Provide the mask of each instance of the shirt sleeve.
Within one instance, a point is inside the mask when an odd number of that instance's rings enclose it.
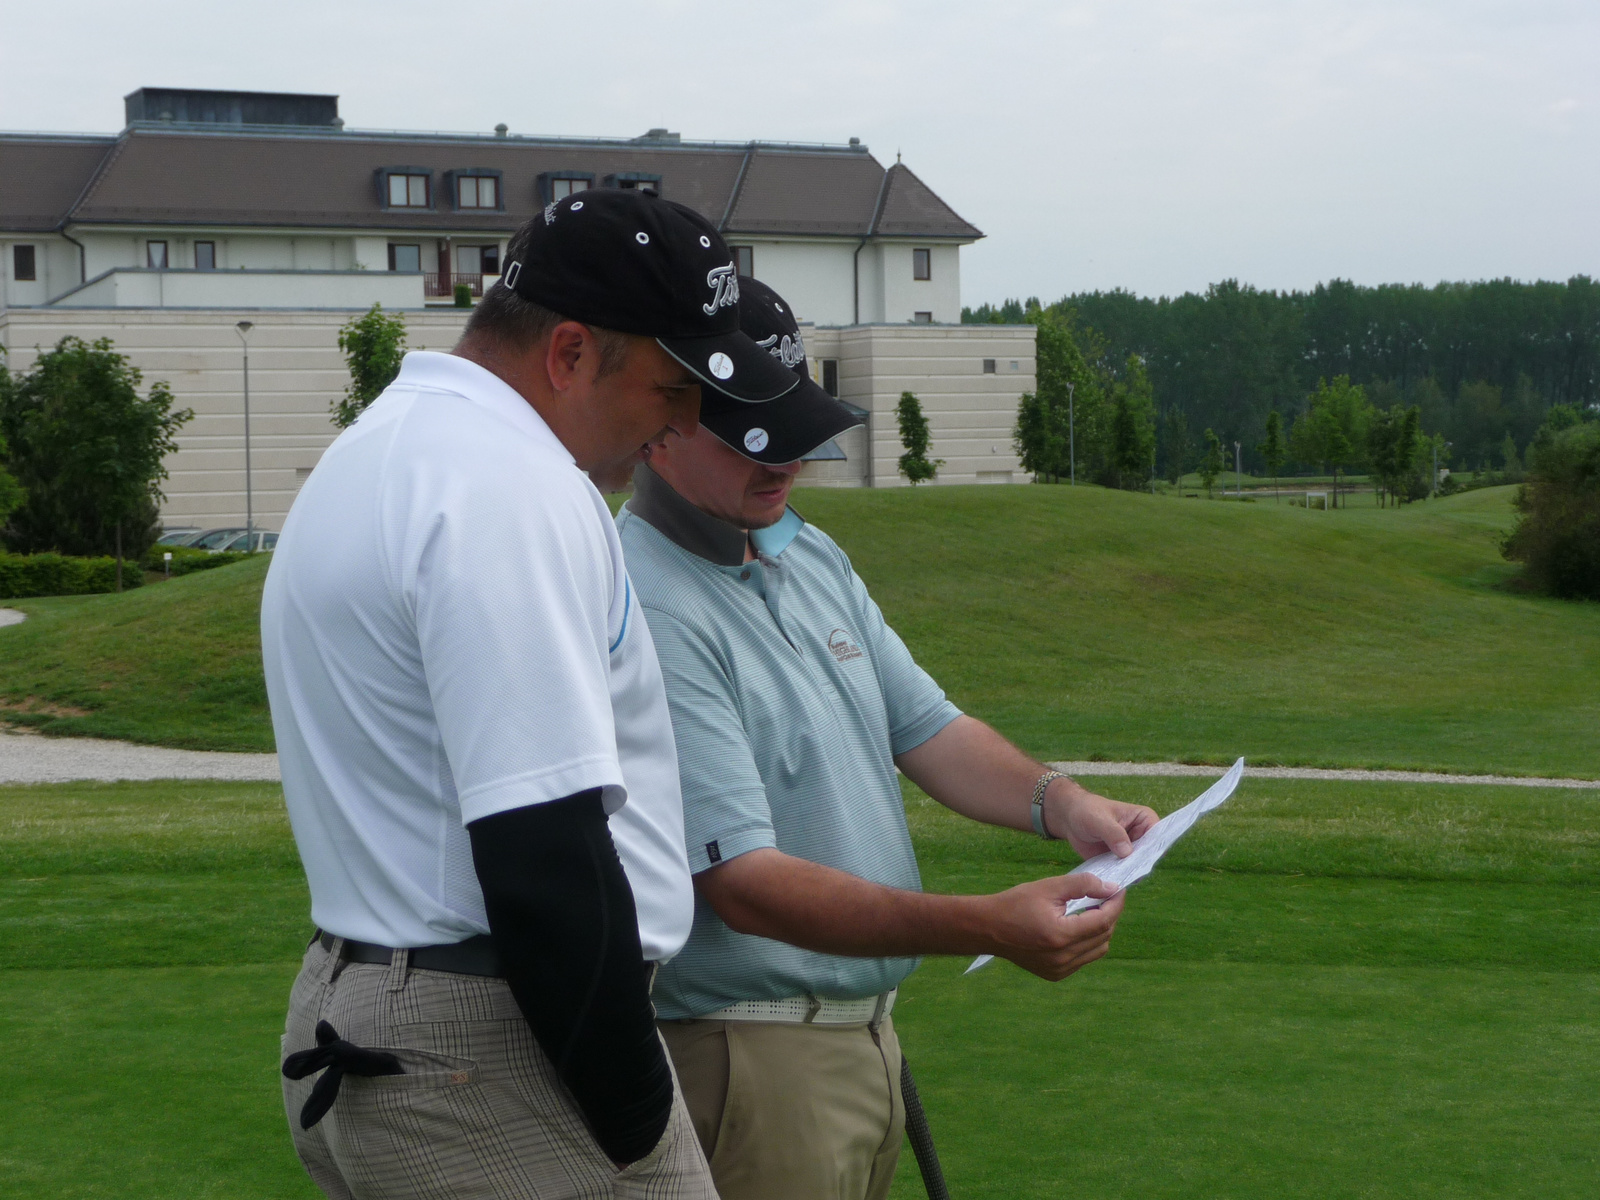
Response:
[[[663,674],[678,755],[688,856],[691,872],[697,873],[752,850],[777,846],[765,784],[760,776],[738,707],[733,682],[722,659],[706,641],[674,617],[653,608],[648,610],[649,624]]]
[[[839,555],[860,615],[862,629],[878,674],[889,725],[891,753],[898,756],[925,742],[962,714],[928,673],[918,665],[900,637],[888,624],[860,578],[854,571],[843,551],[839,550]]]
[[[626,798],[617,750],[610,690],[609,631],[613,606],[624,593],[602,524],[587,496],[578,488],[526,486],[458,497],[430,520],[417,545],[412,566],[411,600],[421,657],[448,771],[454,782],[463,822],[601,787],[606,811],[615,811]]]

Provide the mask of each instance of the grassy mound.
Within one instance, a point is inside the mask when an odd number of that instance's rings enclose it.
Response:
[[[845,546],[892,623],[955,701],[1044,757],[1164,759],[1406,767],[1600,777],[1600,605],[1548,601],[1509,592],[1497,542],[1511,522],[1510,489],[1490,489],[1400,509],[1313,512],[1270,503],[1215,503],[1059,486],[803,492],[796,506]],[[256,622],[264,560],[179,579],[126,595],[16,602],[33,619],[0,633],[0,698],[13,718],[57,731],[217,749],[271,749],[271,734],[260,675]]]
[[[271,751],[273,744],[259,653],[259,597],[269,560],[262,558],[118,594],[22,600],[7,603],[29,614],[26,622],[0,631],[0,716],[56,734],[94,736],[201,749]]]
[[[1241,753],[1254,763],[1429,768],[1600,777],[1600,606],[1533,599],[1504,589],[1513,569],[1498,556],[1498,541],[1511,522],[1509,487],[1399,508],[1317,512],[1270,503],[1207,502],[1054,486],[806,493],[796,506],[843,544],[892,623],[957,704],[995,724],[1038,756],[1229,761]]]

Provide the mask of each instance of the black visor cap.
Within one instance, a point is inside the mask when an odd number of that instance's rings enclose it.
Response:
[[[765,465],[779,465],[796,461],[840,433],[863,422],[853,412],[815,383],[810,376],[798,323],[790,307],[774,289],[751,277],[739,276],[739,326],[759,351],[798,380],[798,386],[785,396],[755,408],[732,401],[718,384],[715,391],[703,390],[700,423],[739,454]]]
[[[583,191],[549,205],[519,232],[519,257],[507,259],[501,282],[526,299],[579,322],[624,333],[652,337],[703,384],[745,403],[768,402],[794,389],[796,377],[760,349],[739,328],[739,284],[732,253],[713,225],[692,209],[641,190],[601,188]]]
[[[793,463],[838,435],[863,421],[809,378],[803,378],[795,389],[781,398],[759,405],[740,404],[714,392],[703,391],[699,424],[740,455],[767,466]]]

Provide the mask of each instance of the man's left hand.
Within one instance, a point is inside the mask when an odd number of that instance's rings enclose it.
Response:
[[[1090,792],[1071,779],[1061,778],[1051,782],[1044,799],[1044,817],[1046,828],[1053,835],[1068,841],[1085,860],[1108,850],[1125,858],[1132,850],[1132,844],[1158,822],[1159,816],[1147,806],[1117,802]]]

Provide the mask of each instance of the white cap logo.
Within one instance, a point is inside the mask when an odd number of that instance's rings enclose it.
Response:
[[[734,374],[734,364],[729,356],[721,352],[715,352],[708,361],[708,368],[711,374],[720,380],[726,380]]]
[[[753,453],[758,453],[765,449],[769,442],[768,432],[761,428],[757,427],[749,430],[745,435],[743,441],[746,448]]]

